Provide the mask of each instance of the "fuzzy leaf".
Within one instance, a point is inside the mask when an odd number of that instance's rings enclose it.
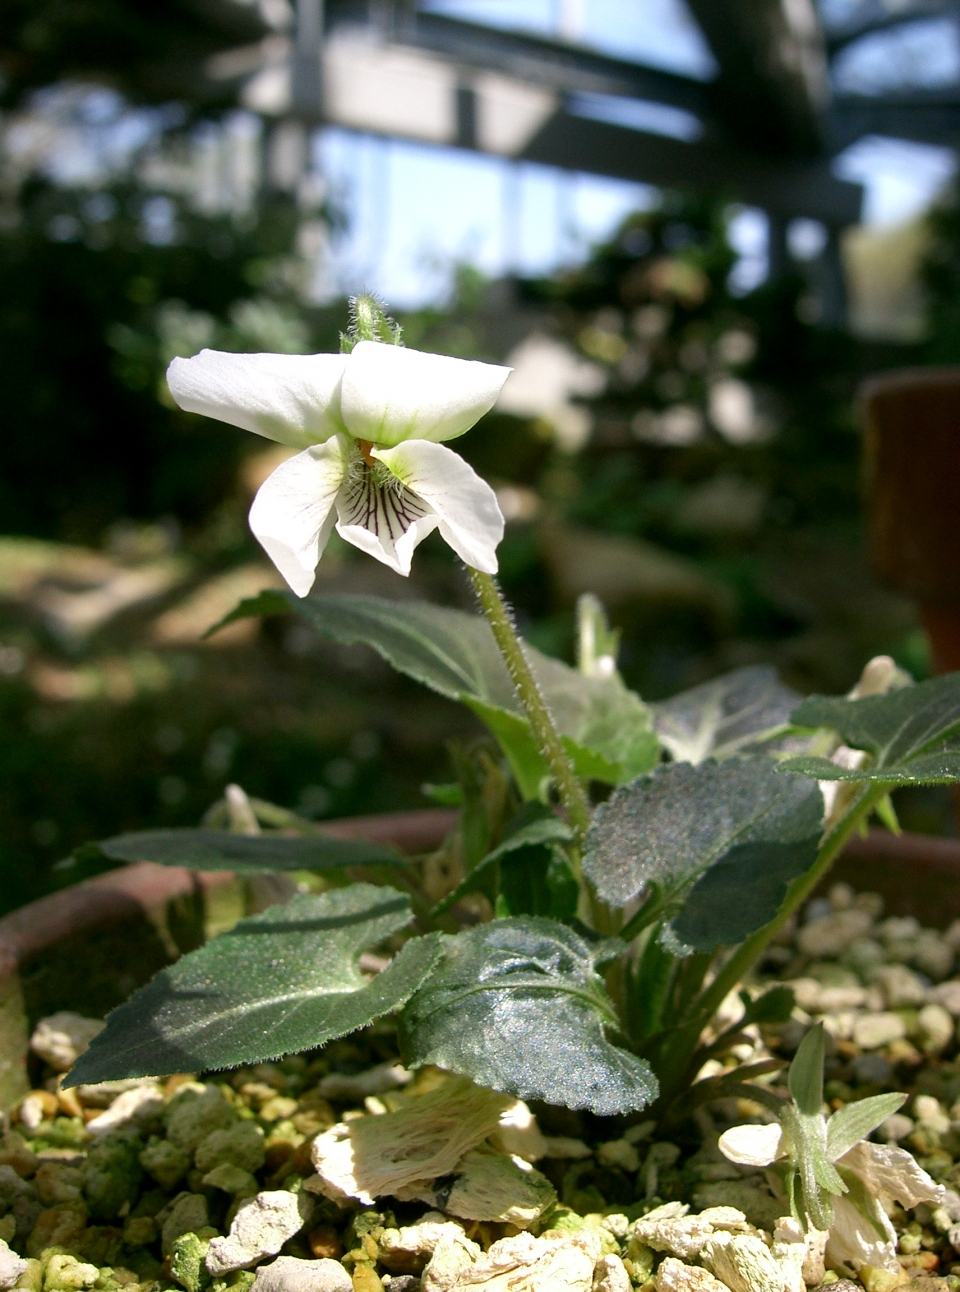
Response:
[[[674,760],[698,763],[711,756],[719,760],[741,752],[766,734],[786,724],[800,697],[780,681],[774,669],[768,666],[751,666],[738,669],[650,706],[657,735]]]
[[[788,1083],[790,1091],[800,1113],[809,1117],[818,1117],[822,1116],[823,1092],[824,1033],[822,1025],[818,1024],[810,1029],[802,1039],[789,1070]]]
[[[239,873],[293,870],[317,870],[368,864],[408,864],[393,849],[360,840],[341,840],[329,836],[289,837],[278,835],[243,835],[218,830],[185,828],[152,830],[125,834],[101,841],[94,846],[113,860],[125,862],[145,861],[203,871],[229,870]]]
[[[246,919],[161,972],[108,1017],[107,1025],[74,1067],[65,1084],[95,1083],[103,1080],[229,1067],[263,1061],[318,1045],[352,1032],[403,1005],[443,955],[437,934],[409,941],[384,971],[368,982],[356,967],[359,955],[412,922],[409,897],[389,888],[358,884],[319,895],[305,895]]]
[[[739,940],[774,917],[790,882],[813,864],[822,828],[823,802],[818,787],[798,776],[784,777],[770,758],[758,756],[692,765],[685,763],[670,764],[615,790],[608,802],[597,809],[588,837],[583,869],[603,899],[616,907],[626,904],[652,884],[660,886],[668,912],[673,913],[672,935],[676,941],[701,952]]]
[[[546,918],[516,917],[484,924],[443,940],[445,958],[401,1014],[402,1053],[409,1065],[433,1064],[471,1077],[476,1083],[520,1096],[611,1115],[645,1107],[658,1093],[657,1081],[646,1063],[606,1040],[604,1026],[616,1024],[616,1017],[597,971],[597,964],[611,955],[610,942],[591,946],[573,930]]]
[[[309,597],[303,600],[283,593],[292,606],[326,636],[343,643],[362,642],[374,648],[391,666],[447,697],[468,704],[489,725],[501,743],[526,797],[534,797],[548,768],[533,739],[489,625],[482,617],[414,601],[395,602],[372,597]],[[565,743],[581,774],[618,783],[654,766],[659,756],[659,745],[651,726],[649,711],[636,694],[625,687],[618,676],[592,679],[527,645],[526,650]]]
[[[875,1129],[888,1117],[897,1111],[907,1099],[905,1094],[896,1092],[873,1096],[847,1104],[832,1115],[827,1124],[827,1157],[834,1162]]]
[[[792,722],[801,728],[829,728],[836,731],[847,746],[867,751],[871,756],[867,767],[855,769],[841,767],[826,758],[807,756],[786,759],[780,767],[824,780],[878,781],[896,784],[947,783],[960,780],[960,674],[954,673],[881,695],[855,700],[814,696],[805,701],[792,715]]]

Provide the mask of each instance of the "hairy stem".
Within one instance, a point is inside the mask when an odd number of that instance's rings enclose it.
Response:
[[[707,1022],[725,998],[757,960],[773,938],[807,899],[829,870],[835,859],[859,824],[890,790],[890,784],[869,784],[862,790],[844,816],[832,826],[823,839],[816,860],[810,870],[792,884],[776,917],[745,940],[706,990],[693,1005],[691,1016]]]
[[[493,577],[468,566],[468,571],[482,610],[490,625],[513,682],[537,743],[548,764],[579,849],[581,849],[590,823],[590,808],[584,789],[571,763],[513,625],[509,610]]]

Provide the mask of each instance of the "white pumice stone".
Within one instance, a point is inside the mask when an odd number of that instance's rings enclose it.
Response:
[[[443,1239],[423,1275],[422,1292],[533,1292],[593,1292],[595,1271],[602,1256],[602,1239],[597,1231],[585,1228],[571,1233],[550,1234],[535,1239],[530,1233],[499,1240],[471,1264],[454,1269],[446,1260],[446,1245],[451,1240]]]
[[[930,1002],[940,1004],[955,1018],[960,1017],[960,980],[954,979],[946,982],[939,983],[928,991],[927,997]]]
[[[416,1224],[399,1228],[386,1228],[378,1241],[381,1262],[391,1273],[419,1273],[427,1263],[443,1238],[449,1236],[455,1241],[463,1234],[463,1227],[438,1212],[429,1212]]]
[[[0,1240],[0,1289],[4,1290],[14,1288],[28,1268],[28,1263],[11,1250],[5,1241]]]
[[[632,1237],[656,1250],[687,1259],[692,1259],[698,1255],[709,1237],[718,1231],[746,1232],[749,1228],[744,1213],[733,1207],[720,1206],[708,1208],[695,1215],[660,1215],[666,1208],[659,1208],[638,1220],[633,1228]]]
[[[868,913],[856,907],[826,915],[812,921],[801,929],[797,936],[797,944],[802,953],[818,958],[840,956],[852,942],[867,935],[872,925],[872,919]]]
[[[95,1138],[123,1126],[135,1126],[160,1113],[163,1107],[162,1093],[158,1085],[142,1085],[119,1094],[104,1112],[86,1123],[86,1129]]]
[[[297,1233],[312,1209],[312,1199],[302,1194],[294,1194],[285,1190],[263,1191],[240,1206],[231,1224],[228,1236],[212,1238],[205,1261],[208,1272],[216,1276],[252,1265],[267,1256],[275,1255],[287,1240]]]
[[[421,1181],[394,1189],[394,1196],[403,1201],[420,1200],[463,1219],[511,1223],[522,1229],[530,1228],[542,1214],[556,1202],[556,1192],[549,1180],[522,1158],[502,1153],[489,1144],[482,1144],[464,1155],[453,1169],[454,1180]]]
[[[921,1005],[926,998],[927,988],[919,976],[903,964],[885,964],[877,967],[871,974],[871,981],[878,985],[883,991],[888,1009],[909,1008]]]
[[[621,1139],[604,1142],[597,1149],[597,1159],[603,1166],[618,1168],[628,1173],[633,1173],[639,1169],[640,1157],[636,1148],[625,1139]]]
[[[30,1039],[30,1049],[57,1071],[67,1071],[86,1050],[93,1039],[105,1026],[104,1020],[90,1019],[69,1011],[61,1011],[38,1021]]]
[[[926,1004],[919,1012],[917,1022],[919,1045],[926,1054],[940,1054],[951,1042],[954,1031],[954,1019],[945,1007],[937,1003]]]
[[[378,1095],[404,1086],[412,1079],[413,1074],[398,1063],[384,1063],[355,1075],[335,1073],[328,1074],[319,1083],[319,1094],[324,1098],[340,1102],[362,1102],[366,1097]]]
[[[660,1265],[654,1277],[657,1292],[730,1292],[727,1286],[706,1269],[698,1266],[691,1266],[673,1257],[667,1257]]]
[[[906,1025],[901,1015],[891,1012],[866,1013],[857,1018],[852,1028],[852,1039],[861,1049],[868,1050],[880,1049],[894,1041],[904,1039],[906,1035]]]
[[[609,1254],[601,1257],[594,1268],[593,1292],[631,1292],[631,1280],[622,1260],[618,1255]]]
[[[353,1292],[353,1282],[351,1276],[340,1262],[326,1258],[310,1260],[282,1256],[258,1269],[251,1292]]]
[[[706,1268],[730,1288],[731,1292],[785,1292],[786,1278],[783,1264],[758,1236],[717,1231],[705,1240],[700,1253],[700,1260]]]

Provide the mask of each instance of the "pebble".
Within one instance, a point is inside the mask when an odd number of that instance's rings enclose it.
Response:
[[[872,925],[871,916],[865,911],[855,908],[825,915],[808,923],[799,930],[797,937],[797,945],[804,954],[818,958],[839,956],[854,940],[866,936]]]
[[[201,1194],[182,1192],[174,1199],[162,1221],[161,1238],[161,1252],[166,1257],[172,1252],[175,1241],[187,1233],[192,1233],[207,1226],[208,1220],[207,1199]]]
[[[261,1266],[258,1270],[250,1292],[353,1292],[353,1282],[343,1265],[336,1261],[328,1259],[306,1260],[282,1255],[270,1264]]]
[[[923,1004],[926,997],[926,988],[919,976],[903,964],[886,964],[876,968],[871,975],[871,980],[882,988],[888,1009],[909,1008]]]
[[[308,1195],[291,1193],[285,1190],[261,1192],[240,1206],[233,1220],[227,1237],[216,1237],[211,1240],[206,1259],[207,1271],[216,1276],[252,1265],[264,1257],[279,1252],[284,1243],[296,1234],[309,1216],[313,1204]]]
[[[141,1085],[118,1095],[104,1112],[86,1123],[87,1132],[96,1137],[121,1127],[143,1123],[159,1115],[163,1108],[162,1094],[158,1085]]]
[[[637,1149],[625,1139],[621,1139],[603,1142],[597,1149],[597,1160],[604,1166],[618,1168],[628,1173],[634,1173],[639,1169],[640,1159]]]
[[[61,1011],[38,1021],[30,1039],[30,1049],[57,1071],[64,1072],[71,1068],[93,1039],[105,1026],[104,1021],[89,1018],[67,1011]]]
[[[786,1279],[783,1266],[758,1236],[717,1232],[707,1239],[700,1252],[700,1262],[733,1292],[784,1292]]]
[[[438,1212],[429,1212],[416,1224],[398,1229],[386,1228],[378,1241],[381,1261],[391,1273],[420,1273],[428,1262],[442,1239],[449,1236],[455,1241],[464,1233],[462,1227]]]
[[[949,981],[939,983],[928,991],[928,999],[932,1002],[942,1005],[954,1018],[960,1017],[960,979],[954,979]]]
[[[892,1114],[885,1119],[878,1128],[878,1133],[882,1139],[895,1142],[907,1138],[914,1130],[915,1124],[912,1118],[902,1113],[898,1112]]]
[[[859,1084],[875,1084],[886,1086],[894,1080],[894,1068],[887,1059],[878,1053],[866,1053],[857,1056],[851,1061],[850,1068],[853,1079]]]
[[[225,1128],[239,1119],[237,1111],[229,1104],[218,1089],[213,1086],[205,1087],[189,1086],[179,1091],[167,1106],[165,1117],[167,1138],[181,1151],[192,1156],[203,1140],[214,1131]]]
[[[398,1063],[385,1063],[355,1075],[336,1073],[327,1074],[320,1082],[318,1088],[321,1097],[338,1102],[361,1103],[366,1097],[378,1095],[404,1086],[412,1079],[413,1074]]]
[[[18,1283],[22,1274],[27,1270],[27,1262],[11,1251],[6,1241],[0,1240],[0,1289],[6,1290],[15,1287]]]
[[[592,1292],[631,1292],[631,1280],[622,1260],[619,1256],[612,1254],[601,1256],[594,1269]]]
[[[254,1122],[243,1121],[225,1128],[213,1130],[197,1145],[194,1155],[194,1162],[198,1170],[205,1172],[227,1165],[249,1172],[256,1172],[264,1165],[265,1157],[264,1133]]]
[[[906,1024],[899,1014],[888,1012],[864,1014],[857,1018],[852,1028],[852,1039],[861,1049],[874,1050],[906,1037]]]
[[[525,1234],[499,1240],[470,1263],[461,1265],[451,1278],[439,1256],[451,1240],[444,1238],[424,1272],[422,1282],[423,1292],[500,1292],[593,1292],[595,1268],[603,1255],[598,1234],[586,1227],[570,1233],[551,1231],[538,1238]]]
[[[726,1285],[708,1271],[700,1267],[688,1265],[674,1257],[667,1257],[660,1265],[655,1276],[655,1284],[657,1292],[730,1292]]]
[[[951,1043],[954,1031],[954,1021],[950,1013],[941,1004],[931,1003],[924,1006],[919,1012],[917,1020],[917,1040],[924,1053],[938,1055]]]

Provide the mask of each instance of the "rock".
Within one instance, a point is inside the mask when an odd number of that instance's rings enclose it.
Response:
[[[594,1269],[593,1292],[631,1292],[631,1280],[622,1260],[618,1255],[609,1254],[601,1256]]]
[[[144,1171],[139,1163],[140,1140],[127,1132],[118,1131],[103,1137],[89,1151],[83,1168],[84,1188],[90,1209],[91,1218],[97,1222],[109,1222],[116,1218],[124,1204],[134,1205]]]
[[[956,979],[940,983],[929,990],[926,998],[932,1003],[940,1004],[955,1018],[960,1017],[960,980]]]
[[[804,954],[817,958],[834,958],[840,955],[857,939],[866,936],[872,925],[871,916],[865,911],[854,908],[825,915],[808,923],[797,934],[797,945]]]
[[[888,1012],[862,1014],[854,1023],[852,1037],[855,1044],[865,1050],[875,1050],[906,1037],[906,1026],[900,1015]]]
[[[448,1237],[440,1243],[424,1273],[422,1281],[423,1292],[500,1292],[593,1292],[594,1270],[602,1255],[598,1233],[586,1227],[575,1232],[563,1233],[551,1232],[538,1238],[525,1234],[499,1240],[473,1261],[447,1273],[444,1264],[437,1259],[451,1241]]]
[[[414,1074],[396,1063],[385,1063],[355,1075],[332,1073],[321,1079],[317,1088],[323,1098],[337,1102],[361,1104],[366,1097],[378,1095],[408,1084]]]
[[[877,1129],[877,1133],[883,1140],[895,1142],[904,1139],[911,1134],[915,1127],[913,1119],[904,1114],[897,1112],[887,1117]]]
[[[730,1206],[744,1213],[749,1224],[770,1231],[774,1229],[783,1209],[782,1204],[775,1199],[762,1187],[747,1180],[722,1180],[698,1184],[693,1191],[693,1204],[702,1210],[720,1206]]]
[[[700,1252],[701,1263],[733,1292],[784,1292],[786,1284],[784,1270],[781,1263],[760,1238],[752,1235],[717,1232],[708,1237]]]
[[[852,969],[863,979],[867,979],[874,968],[884,962],[886,958],[884,947],[874,939],[869,937],[857,939],[848,946],[840,957],[842,964]]]
[[[944,1110],[939,1100],[932,1096],[920,1094],[913,1099],[913,1112],[920,1128],[930,1130],[937,1134],[945,1134],[950,1128],[950,1118]]]
[[[84,1178],[82,1170],[57,1161],[42,1161],[34,1177],[33,1184],[39,1199],[45,1206],[50,1206],[63,1202],[82,1199]]]
[[[482,1249],[464,1234],[447,1233],[440,1239],[424,1272],[422,1283],[423,1292],[449,1292],[458,1286],[457,1280],[468,1271],[473,1269],[482,1254]]]
[[[398,1229],[386,1228],[378,1241],[381,1263],[392,1273],[420,1273],[431,1257],[442,1238],[449,1236],[455,1240],[464,1233],[462,1227],[438,1212],[428,1212],[418,1223]]]
[[[522,1158],[501,1153],[490,1145],[484,1144],[467,1153],[455,1166],[452,1181],[442,1178],[436,1181],[421,1182],[395,1189],[394,1194],[401,1202],[418,1199],[450,1214],[465,1219],[510,1223],[527,1230],[549,1208],[555,1204],[557,1195],[550,1181]]]
[[[3,1292],[18,1285],[21,1277],[27,1270],[27,1262],[10,1250],[6,1241],[0,1240],[0,1288]]]
[[[172,1190],[185,1176],[190,1167],[190,1158],[168,1140],[152,1136],[146,1147],[139,1155],[139,1162],[146,1172],[165,1190]]]
[[[384,1280],[384,1285],[388,1292],[421,1292],[422,1284],[418,1277],[410,1275],[396,1275],[392,1277],[388,1275]]]
[[[430,1092],[415,1098],[398,1111],[377,1116],[363,1116],[335,1126],[313,1141],[312,1158],[318,1174],[307,1181],[305,1187],[339,1202],[351,1197],[369,1206],[378,1196],[393,1195],[405,1186],[422,1185],[453,1172],[462,1157],[496,1130],[503,1111],[514,1102],[511,1097],[478,1087],[465,1077],[451,1077]]]
[[[885,964],[877,967],[871,974],[871,981],[879,986],[884,994],[888,1009],[909,1008],[922,1005],[926,997],[926,988],[919,976],[903,964]]]
[[[103,1020],[90,1019],[68,1011],[61,1011],[40,1020],[31,1034],[30,1049],[57,1071],[64,1072],[71,1068],[93,1039],[106,1026]]]
[[[76,1257],[68,1254],[54,1254],[47,1260],[44,1272],[44,1292],[69,1292],[90,1287],[99,1280],[100,1272],[96,1265],[78,1261]]]
[[[947,1048],[953,1038],[954,1020],[945,1007],[937,1003],[931,1003],[924,1006],[919,1012],[917,1020],[917,1041],[921,1049],[928,1054],[939,1054]]]
[[[21,1177],[28,1178],[34,1174],[38,1164],[38,1158],[29,1147],[26,1140],[18,1133],[12,1131],[0,1136],[0,1169],[8,1167]]]
[[[285,1256],[258,1268],[251,1292],[353,1292],[353,1281],[342,1264],[331,1259],[307,1260]]]
[[[208,1172],[222,1165],[230,1165],[248,1172],[255,1172],[263,1166],[265,1159],[264,1134],[260,1127],[250,1121],[240,1121],[226,1128],[214,1130],[203,1139],[196,1148],[194,1159],[197,1169]]]
[[[859,1273],[860,1281],[867,1292],[893,1292],[893,1289],[910,1282],[910,1276],[905,1270],[901,1269],[894,1271],[865,1264],[860,1266]],[[832,1287],[837,1285],[828,1285]]]
[[[744,1213],[736,1208],[724,1206],[708,1208],[695,1215],[688,1215],[686,1206],[678,1213],[677,1204],[667,1204],[650,1212],[636,1221],[632,1228],[631,1241],[638,1241],[658,1251],[688,1259],[698,1256],[707,1239],[718,1230],[744,1232],[749,1228]]]
[[[700,1267],[688,1265],[673,1257],[667,1257],[660,1265],[655,1276],[655,1284],[657,1292],[731,1292],[723,1283],[708,1271]]]
[[[251,1197],[257,1193],[259,1186],[255,1176],[250,1172],[228,1163],[224,1163],[203,1175],[201,1183],[206,1188],[215,1188],[239,1197]]]
[[[38,1256],[47,1247],[72,1248],[78,1243],[87,1223],[87,1212],[85,1204],[81,1201],[59,1203],[53,1207],[42,1210],[36,1215],[26,1243],[26,1254],[31,1257]],[[18,1220],[18,1237],[21,1231]]]
[[[535,1117],[525,1102],[517,1099],[511,1106],[504,1110],[496,1129],[490,1137],[490,1142],[506,1154],[515,1154],[530,1162],[535,1162],[547,1154],[548,1142],[540,1130]]]
[[[582,1140],[566,1137],[547,1137],[545,1157],[561,1160],[582,1160],[592,1155],[592,1151]]]
[[[637,1149],[625,1139],[618,1139],[602,1143],[597,1150],[597,1158],[601,1165],[620,1169],[631,1174],[639,1169],[640,1159]]]
[[[229,1236],[211,1239],[206,1259],[207,1270],[217,1276],[252,1265],[266,1256],[275,1255],[287,1240],[293,1237],[305,1223],[313,1204],[308,1196],[279,1190],[261,1192],[240,1206],[230,1226]]]
[[[852,1078],[856,1084],[876,1084],[884,1086],[892,1082],[894,1075],[894,1069],[887,1059],[881,1055],[874,1053],[866,1053],[857,1056],[851,1061],[850,1068]]]
[[[917,938],[912,960],[915,967],[935,982],[945,979],[953,968],[955,957],[955,950],[938,931],[930,929],[923,929]]]
[[[215,1130],[226,1128],[238,1120],[238,1113],[226,1100],[218,1089],[209,1085],[201,1091],[194,1087],[187,1087],[178,1092],[167,1106],[164,1118],[168,1139],[178,1148],[189,1156],[193,1155],[203,1140]]]
[[[112,1130],[130,1125],[138,1126],[159,1115],[163,1108],[163,1100],[159,1086],[141,1085],[118,1095],[104,1112],[86,1123],[86,1128],[89,1134],[98,1137]]]
[[[158,1215],[161,1225],[161,1251],[164,1256],[169,1256],[173,1250],[176,1240],[188,1233],[195,1233],[208,1225],[208,1210],[206,1198],[201,1194],[182,1192]]]
[[[204,1263],[209,1240],[200,1238],[195,1232],[188,1232],[177,1238],[172,1245],[169,1261],[169,1266],[172,1277],[188,1292],[200,1292],[210,1284],[211,1280]]]

